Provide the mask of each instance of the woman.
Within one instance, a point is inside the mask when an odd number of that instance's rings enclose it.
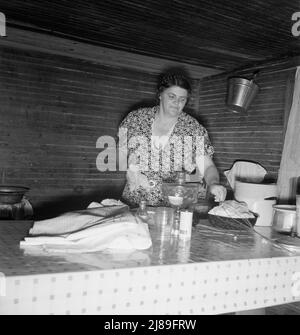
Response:
[[[122,121],[119,129],[123,132],[125,140],[120,141],[120,150],[128,153],[128,160],[127,181],[123,193],[123,198],[130,206],[137,206],[141,200],[147,200],[149,205],[155,206],[164,204],[161,189],[162,182],[174,182],[179,171],[185,171],[190,174],[197,166],[206,182],[209,192],[215,196],[215,201],[223,201],[226,196],[226,188],[219,184],[219,174],[212,159],[214,151],[205,128],[199,124],[197,120],[183,111],[191,92],[190,84],[184,76],[170,73],[163,76],[158,86],[158,92],[159,105],[151,108],[142,108],[132,112]]]

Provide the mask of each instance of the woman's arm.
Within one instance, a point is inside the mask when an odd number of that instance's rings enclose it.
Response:
[[[209,156],[205,155],[204,156],[198,157],[196,160],[197,165],[200,172],[204,177],[205,180],[208,187],[209,192],[215,196],[215,201],[217,202],[224,201],[226,197],[227,192],[226,188],[222,185],[219,184],[219,173],[213,161]]]

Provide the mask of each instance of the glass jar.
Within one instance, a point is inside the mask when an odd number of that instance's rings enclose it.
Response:
[[[141,200],[139,206],[139,207],[136,214],[137,214],[138,217],[144,222],[148,222],[149,218],[150,218],[149,215],[147,208],[147,201],[145,200]]]

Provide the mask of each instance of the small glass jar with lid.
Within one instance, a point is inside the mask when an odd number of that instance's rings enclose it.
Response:
[[[139,218],[144,222],[148,222],[149,218],[149,214],[147,208],[147,201],[145,200],[141,200],[139,204],[139,208],[138,208],[136,213]]]

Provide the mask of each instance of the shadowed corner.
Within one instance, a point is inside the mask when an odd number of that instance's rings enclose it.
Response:
[[[109,185],[79,194],[73,194],[61,196],[55,196],[53,200],[48,200],[44,202],[35,202],[33,199],[32,203],[34,214],[34,220],[42,220],[52,218],[62,214],[66,212],[86,209],[91,202],[100,202],[104,199],[110,198],[119,200],[121,196],[124,185],[119,184],[112,187]]]

